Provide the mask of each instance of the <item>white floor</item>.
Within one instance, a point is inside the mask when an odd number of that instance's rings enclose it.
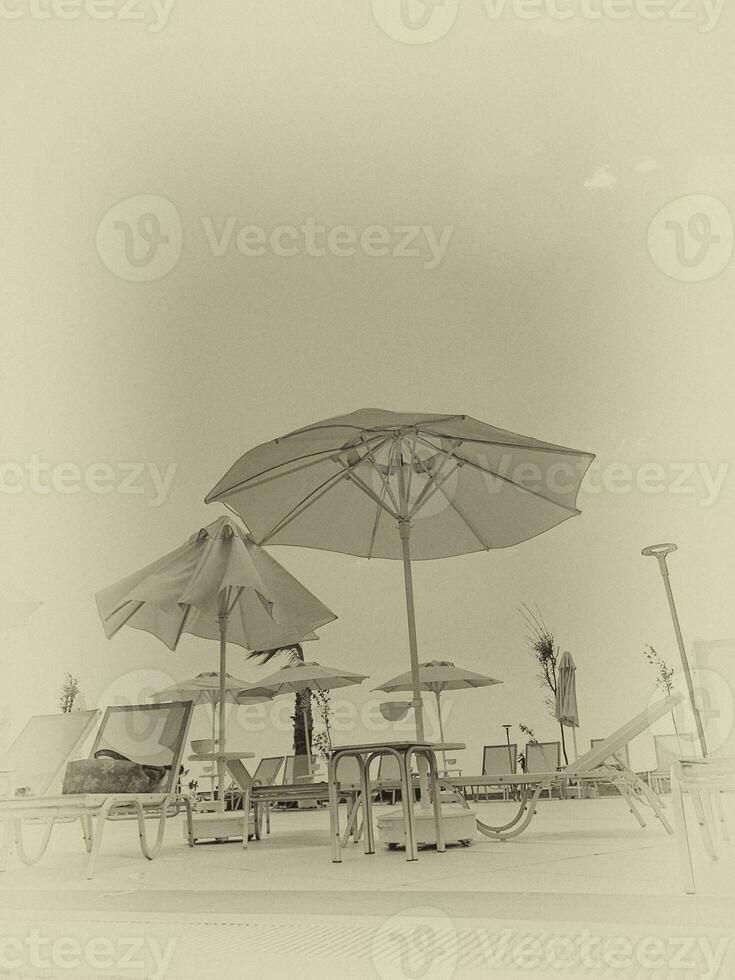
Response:
[[[271,836],[244,849],[238,843],[185,846],[180,821],[172,822],[162,854],[152,863],[141,858],[134,822],[108,825],[95,879],[84,879],[85,854],[77,826],[61,825],[43,862],[28,869],[11,856],[8,871],[0,877],[0,976],[171,978],[247,976],[254,961],[267,975],[348,976],[434,980],[476,976],[710,978],[735,976],[735,843],[723,846],[720,862],[711,865],[693,833],[698,895],[684,896],[679,878],[675,841],[653,821],[639,829],[620,799],[546,801],[526,834],[502,845],[479,836],[471,847],[421,851],[419,862],[407,863],[402,851],[379,850],[365,857],[360,843],[346,848],[341,866],[330,863],[327,811],[276,812]],[[498,823],[513,804],[477,804],[478,813]]]

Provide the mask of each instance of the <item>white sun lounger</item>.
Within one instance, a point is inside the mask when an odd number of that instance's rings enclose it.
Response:
[[[191,715],[192,702],[167,702],[169,703],[111,707],[107,709],[90,754],[93,759],[98,750],[111,749],[133,761],[167,768],[165,779],[151,793],[82,793],[35,797],[29,796],[0,801],[0,819],[4,826],[6,842],[13,835],[19,859],[26,864],[35,864],[45,853],[56,821],[79,818],[88,855],[87,879],[93,875],[106,819],[137,817],[140,846],[145,857],[152,860],[158,853],[163,842],[166,819],[174,797]],[[28,853],[23,842],[23,824],[27,820],[46,825],[41,844],[33,854]],[[158,817],[156,844],[149,845],[145,824],[146,816]],[[192,832],[191,807],[187,798],[187,826],[190,837]],[[0,870],[5,870],[7,851],[5,847]]]
[[[683,699],[683,695],[674,695],[650,706],[587,753],[568,766],[557,771],[516,775],[499,774],[479,777],[440,778],[441,785],[452,790],[459,801],[467,805],[462,790],[468,786],[509,786],[523,788],[518,811],[511,821],[499,826],[491,826],[477,819],[477,827],[484,834],[492,839],[505,840],[521,834],[533,819],[540,795],[545,789],[558,788],[565,790],[569,783],[587,780],[611,783],[625,799],[631,813],[642,827],[646,824],[637,807],[639,803],[650,807],[668,833],[672,834],[673,830],[665,815],[662,802],[646,783],[623,763],[621,753],[631,740],[645,731],[658,719],[670,711]]]

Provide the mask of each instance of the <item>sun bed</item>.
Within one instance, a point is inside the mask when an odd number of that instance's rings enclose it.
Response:
[[[28,796],[0,802],[0,817],[7,836],[12,830],[19,858],[26,864],[33,864],[45,854],[55,821],[79,818],[88,855],[87,878],[92,877],[99,852],[106,819],[136,817],[141,850],[146,858],[154,859],[163,844],[166,820],[175,797],[177,782],[191,715],[192,702],[170,702],[162,704],[115,706],[107,709],[90,754],[91,760],[112,752],[141,765],[164,767],[164,775],[153,791],[144,793],[66,793],[38,798]],[[23,844],[23,825],[24,821],[45,822],[47,826],[41,845],[33,855],[29,855]],[[153,846],[148,841],[145,824],[145,817],[158,817],[157,837]],[[191,806],[186,798],[187,824],[191,835]]]
[[[47,795],[62,776],[67,764],[79,751],[90,734],[100,712],[96,710],[37,716],[31,718],[0,761],[0,770],[4,783],[3,799],[38,799]],[[4,867],[7,859],[7,851],[12,835],[12,827],[5,826],[0,851],[0,867]]]
[[[608,782],[614,786],[625,800],[631,813],[642,827],[646,824],[638,809],[638,803],[649,806],[668,833],[673,831],[664,813],[662,802],[644,781],[623,764],[617,756],[631,740],[645,731],[683,699],[683,695],[674,695],[652,705],[615,732],[594,749],[579,758],[575,762],[560,770],[519,775],[496,774],[482,777],[441,778],[439,783],[446,788],[451,788],[459,801],[467,805],[462,790],[468,786],[498,785],[523,788],[519,808],[512,820],[500,826],[491,826],[477,819],[477,827],[482,833],[494,839],[504,840],[517,836],[525,830],[535,814],[539,797],[544,790],[557,788],[564,794],[569,783],[590,780],[594,782]]]

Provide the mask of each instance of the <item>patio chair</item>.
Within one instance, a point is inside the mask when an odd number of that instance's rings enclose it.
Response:
[[[645,822],[638,809],[638,803],[649,806],[666,831],[671,834],[673,830],[666,818],[661,800],[642,779],[618,761],[610,762],[611,757],[620,752],[631,740],[645,731],[657,720],[683,700],[683,695],[676,694],[650,706],[616,731],[595,748],[561,770],[517,775],[495,774],[481,777],[441,778],[442,786],[454,788],[456,800],[464,805],[469,806],[460,790],[467,786],[484,785],[505,785],[524,788],[518,810],[511,821],[499,826],[491,826],[477,819],[477,827],[484,834],[494,839],[504,840],[517,836],[529,825],[535,814],[538,800],[544,789],[556,788],[563,792],[570,781],[594,781],[611,783],[624,798],[631,813],[641,826],[645,826]]]
[[[558,770],[561,766],[561,742],[535,742],[527,743],[524,751],[525,773],[551,772]],[[553,788],[550,784],[547,788],[548,796],[551,799]]]
[[[716,757],[701,759],[678,759],[673,762],[671,769],[672,800],[681,874],[685,891],[690,894],[695,894],[694,870],[688,832],[684,795],[689,794],[705,848],[712,862],[718,859],[715,841],[713,803],[718,812],[722,840],[729,841],[721,797],[722,792],[735,792],[735,757]]]
[[[170,702],[166,703],[108,707],[91,749],[90,760],[108,755],[162,770],[163,776],[150,792],[99,792],[66,793],[38,798],[28,796],[0,802],[0,816],[7,838],[12,831],[19,858],[26,864],[35,864],[46,851],[55,821],[79,818],[88,855],[86,878],[93,877],[106,820],[136,817],[141,850],[146,858],[152,860],[159,852],[163,842],[166,820],[172,806],[176,809],[176,788],[191,715],[192,702]],[[23,821],[41,822],[48,824],[40,846],[32,856],[27,852],[23,840]],[[157,837],[152,846],[147,839],[145,817],[158,817]],[[190,800],[185,798],[188,836],[192,836],[192,818]]]
[[[648,773],[648,780],[655,792],[662,794],[670,791],[670,774],[673,763],[684,757],[690,756],[697,751],[698,742],[695,736],[690,733],[654,735],[654,746],[656,761],[656,769]]]
[[[517,772],[518,750],[517,743],[511,743],[510,748],[507,743],[499,745],[487,745],[483,747],[482,766],[482,775],[487,776],[497,773],[508,775],[513,775]],[[486,800],[490,789],[498,789],[503,799],[507,799],[510,792],[509,788],[503,784],[496,787],[487,784],[483,785]],[[470,788],[473,799],[479,798],[480,786]]]
[[[267,833],[270,833],[269,809],[279,804],[329,803],[329,791],[327,782],[302,781],[293,783],[269,784],[256,784],[257,772],[253,777],[239,760],[228,759],[227,764],[228,770],[242,793],[243,809],[248,811],[252,805],[254,824],[253,828],[256,841],[261,839],[263,818],[266,818]],[[345,759],[340,767],[340,794],[348,804],[348,825],[344,837],[345,843],[351,833],[357,841],[359,834],[357,815],[360,797],[359,775],[356,760]],[[293,772],[293,756],[286,758],[286,773]],[[298,761],[304,757],[297,757],[296,767],[298,771]]]
[[[262,758],[258,765],[252,778],[252,786],[271,786],[275,784],[278,775],[285,761],[285,756]],[[266,832],[270,835],[270,805],[264,805],[264,814],[266,826]]]

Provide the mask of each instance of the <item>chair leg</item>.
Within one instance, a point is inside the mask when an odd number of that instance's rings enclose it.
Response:
[[[93,841],[93,836],[91,820],[87,814],[80,816],[80,820],[85,847],[87,854],[91,852]]]
[[[695,894],[695,883],[690,844],[687,830],[683,796],[679,779],[671,779],[672,803],[678,848],[680,869],[685,891],[689,894]]]
[[[271,832],[271,804],[266,804],[265,811],[266,832],[269,836]]]
[[[243,791],[242,796],[243,820],[243,849],[247,849],[248,845],[249,831],[250,807],[250,790],[249,788]]]
[[[148,841],[145,823],[145,815],[142,806],[138,800],[134,800],[133,803],[138,820],[140,846],[143,854],[148,860],[153,860],[160,851],[164,838],[166,821],[168,813],[168,808],[166,804],[162,805],[158,822],[158,826],[155,844],[151,847]]]
[[[86,875],[87,879],[92,879],[94,872],[101,845],[105,822],[112,806],[112,800],[106,800],[100,808],[97,818],[92,840],[93,840],[92,848],[90,852],[86,870]]]
[[[33,854],[29,854],[25,847],[22,822],[17,820],[15,823],[13,837],[15,842],[17,854],[22,863],[29,866],[38,862],[45,853],[48,845],[55,822],[53,818],[48,822],[40,844],[37,849]]]
[[[729,842],[730,839],[723,805],[721,792],[715,792],[714,799],[715,808],[720,823],[720,827],[722,838],[725,842]]]
[[[700,829],[703,842],[708,855],[713,861],[717,861],[717,855],[714,847],[714,843],[710,831],[710,825],[705,810],[705,804],[700,793],[692,791],[690,795]]]

